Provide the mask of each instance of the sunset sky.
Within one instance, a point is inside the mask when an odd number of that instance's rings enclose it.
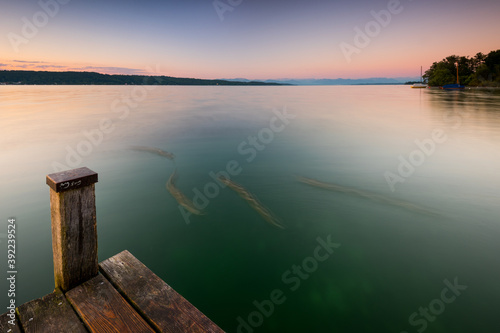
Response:
[[[434,62],[452,54],[473,56],[478,52],[486,53],[500,48],[500,0],[392,0],[388,1],[316,0],[219,0],[166,0],[162,1],[142,0],[40,0],[0,0],[0,69],[97,71],[102,73],[167,75],[180,77],[269,79],[290,78],[353,78],[418,76],[421,64],[426,69]],[[367,30],[367,40],[356,35]],[[380,13],[378,24],[373,13]]]

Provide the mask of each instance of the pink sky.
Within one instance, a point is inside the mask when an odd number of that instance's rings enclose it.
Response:
[[[500,19],[500,2],[488,0],[474,2],[441,0],[433,1],[362,1],[355,4],[346,1],[302,2],[297,0],[269,5],[257,2],[243,2],[222,14],[223,20],[210,1],[195,1],[185,4],[126,1],[89,4],[73,2],[62,4],[53,0],[46,0],[58,4],[45,9],[38,4],[10,3],[0,16],[4,38],[0,39],[0,69],[96,71],[111,74],[144,74],[207,78],[238,78],[261,79],[296,78],[350,78],[418,76],[422,65],[426,69],[434,62],[452,54],[472,56],[479,52],[487,53],[500,48]],[[359,30],[369,37],[359,37]],[[355,52],[345,53],[346,46]],[[373,13],[379,13],[380,18],[378,22]],[[32,23],[36,30],[28,28]]]

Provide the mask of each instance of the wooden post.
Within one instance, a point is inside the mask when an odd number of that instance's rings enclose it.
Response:
[[[65,292],[97,275],[98,271],[96,215],[95,198],[95,184],[98,180],[97,174],[88,168],[84,167],[76,169],[47,175],[46,181],[50,188],[50,197],[52,228],[52,239],[55,287],[59,288]]]

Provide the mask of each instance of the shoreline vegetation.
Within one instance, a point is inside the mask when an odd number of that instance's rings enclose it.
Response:
[[[427,70],[423,76],[423,80],[431,87],[440,86],[456,83],[457,81],[456,73],[457,73],[456,67],[458,63],[458,73],[460,84],[470,87],[487,88],[491,88],[500,87],[500,49],[491,52],[486,55],[480,52],[473,57],[468,57],[453,55],[447,57],[439,62],[434,62],[431,67]]]
[[[207,79],[183,78],[162,76],[103,74],[95,72],[74,72],[32,71],[10,70],[2,70],[0,73],[0,85],[201,85],[212,86],[216,85],[239,86],[279,86],[288,84],[253,81],[246,82],[222,80],[217,79],[213,80]]]

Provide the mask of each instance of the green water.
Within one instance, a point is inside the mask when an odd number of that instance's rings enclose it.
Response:
[[[100,174],[96,189],[100,261],[127,249],[227,332],[494,332],[500,328],[496,312],[500,294],[500,241],[500,94],[493,91],[451,92],[395,86],[273,87],[160,87],[30,86],[1,86],[0,90],[1,162],[0,241],[5,254],[8,217],[17,218],[17,274],[16,299],[18,305],[53,291],[49,193],[44,177],[63,165],[68,168],[86,166]],[[282,222],[284,230],[271,225],[234,191],[218,186],[210,175],[225,170],[230,163],[231,179],[241,185]],[[202,203],[204,214],[190,216],[188,225],[177,203],[164,186],[176,167],[179,177],[175,185],[190,199],[207,188],[209,198]],[[147,152],[130,150],[130,146],[152,146],[175,154],[175,162]],[[300,183],[298,176],[339,185],[348,191],[335,191]],[[6,279],[0,283],[0,299],[5,313],[8,302]],[[0,269],[7,272],[7,254],[0,256]],[[462,289],[444,291],[456,280]],[[320,245],[329,240],[337,245],[328,250]],[[94,134],[92,144],[84,132]],[[429,214],[413,208],[417,206],[433,213]],[[427,315],[418,312],[431,306]]]

